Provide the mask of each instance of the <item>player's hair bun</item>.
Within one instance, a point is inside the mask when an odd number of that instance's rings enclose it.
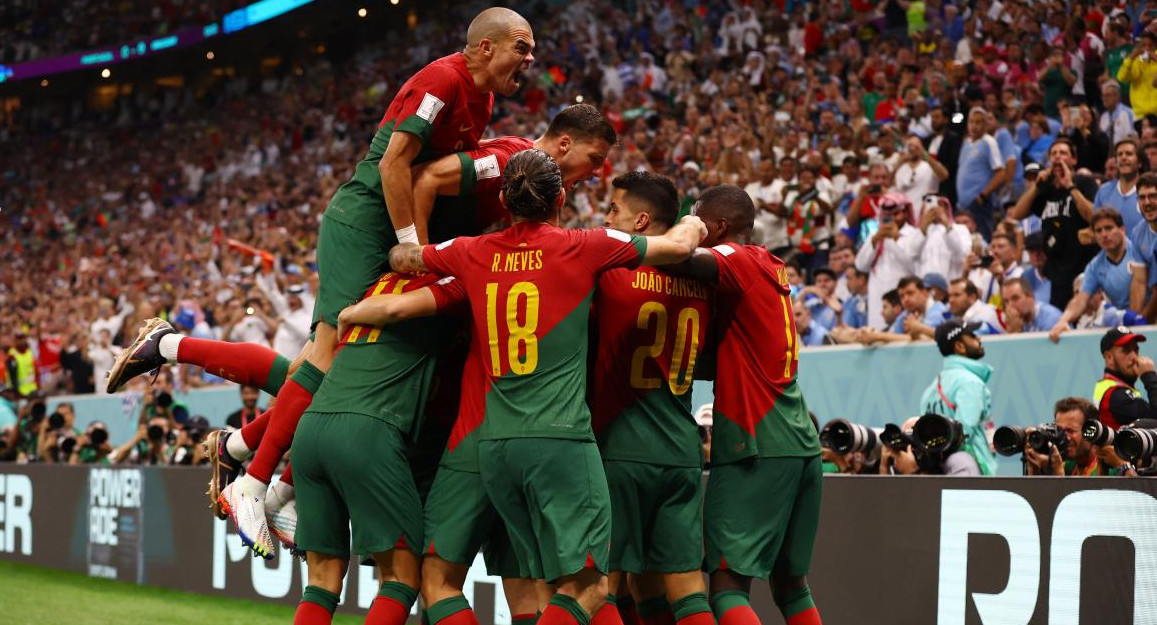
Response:
[[[542,150],[530,149],[515,154],[507,164],[504,172],[502,188],[505,206],[515,216],[535,220],[546,220],[554,213],[556,200],[562,191],[562,175],[557,163]]]

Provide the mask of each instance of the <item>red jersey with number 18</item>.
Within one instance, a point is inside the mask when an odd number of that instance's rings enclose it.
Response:
[[[595,431],[603,458],[669,466],[702,467],[702,447],[691,409],[691,390],[695,363],[705,343],[711,321],[712,293],[707,285],[694,279],[672,276],[649,266],[633,270],[615,270],[604,273],[599,280],[595,304],[597,340],[590,399]]]
[[[802,457],[820,454],[819,440],[797,382],[798,343],[784,262],[760,246],[726,243],[710,249],[717,259],[719,277],[716,292],[716,314],[718,339],[712,448],[712,464],[724,464],[752,457]]]
[[[423,249],[423,262],[435,274],[456,276],[473,306],[474,340],[482,356],[478,364],[490,385],[485,394],[485,418],[479,440],[533,437],[593,440],[589,410],[585,402],[589,311],[598,275],[608,269],[636,267],[646,253],[646,238],[604,229],[585,231],[565,230],[546,223],[519,221],[503,232],[475,237],[462,237]]]

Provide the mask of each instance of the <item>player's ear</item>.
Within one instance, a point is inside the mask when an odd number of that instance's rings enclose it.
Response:
[[[649,214],[645,212],[640,212],[636,218],[635,228],[637,232],[644,232],[649,225],[650,219]]]
[[[556,210],[560,210],[565,203],[566,199],[566,192],[565,188],[560,189],[558,196],[556,199],[555,204]]]
[[[564,133],[558,140],[557,147],[560,157],[565,155],[570,149],[573,143],[572,137]]]

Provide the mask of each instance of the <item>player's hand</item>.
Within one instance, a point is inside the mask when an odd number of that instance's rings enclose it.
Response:
[[[347,307],[340,312],[338,318],[337,336],[339,341],[346,336],[354,324],[350,320],[353,310],[358,304],[354,304]]]
[[[698,234],[698,241],[701,242],[707,237],[708,233],[707,227],[697,215],[686,215],[681,219],[680,224],[684,223],[697,230]]]

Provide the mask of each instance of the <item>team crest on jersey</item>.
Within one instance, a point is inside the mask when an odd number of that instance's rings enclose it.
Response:
[[[491,154],[475,161],[474,166],[477,180],[482,180],[499,177],[501,174],[496,155]]]
[[[451,239],[437,244],[435,247],[436,250],[442,250],[448,247],[453,244],[456,239]]]
[[[429,93],[425,93],[416,114],[419,117],[432,124],[445,104],[441,99]]]

